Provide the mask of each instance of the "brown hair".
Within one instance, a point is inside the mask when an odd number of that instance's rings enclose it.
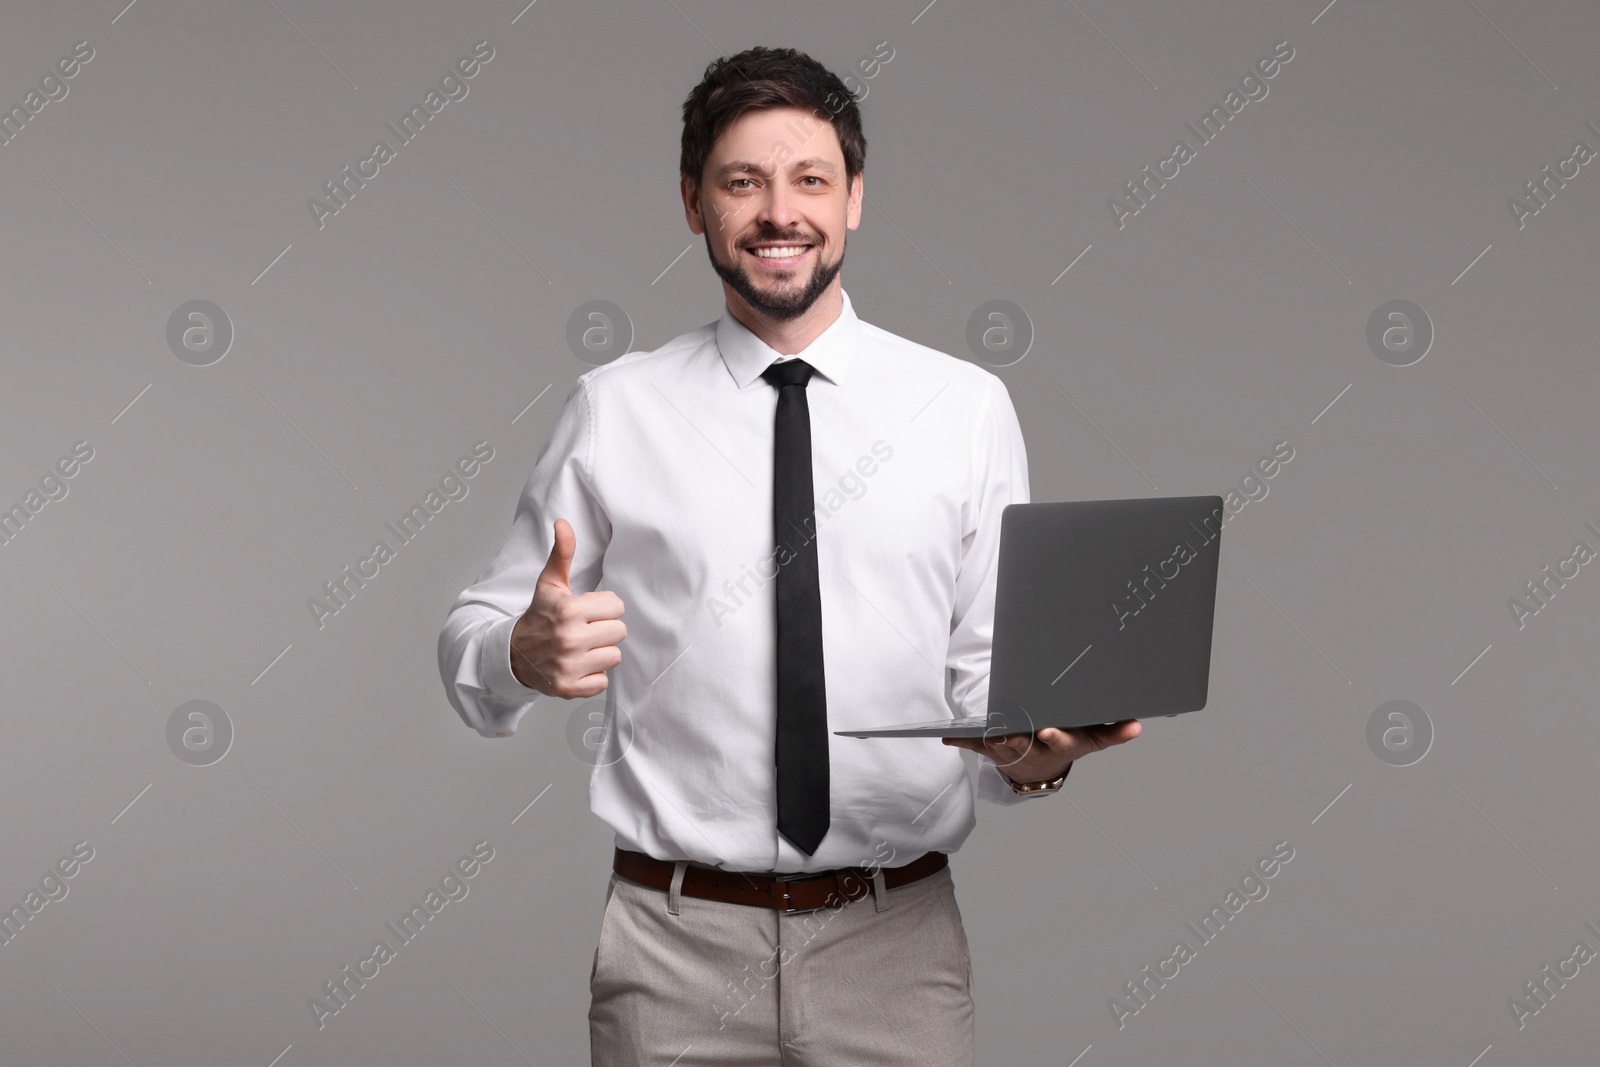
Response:
[[[721,57],[707,65],[702,81],[693,89],[682,105],[683,124],[679,172],[699,185],[707,157],[726,128],[747,112],[783,108],[806,109],[831,123],[843,151],[847,185],[864,169],[866,146],[857,100],[838,77],[810,56],[789,48],[775,49],[757,46],[732,56]]]

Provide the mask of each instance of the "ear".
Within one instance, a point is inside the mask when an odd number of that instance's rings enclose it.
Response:
[[[864,194],[864,173],[857,174],[852,180],[847,206],[847,229],[852,230],[858,229],[860,222],[862,201]]]
[[[680,191],[684,204],[687,223],[692,234],[701,236],[706,230],[704,218],[700,208],[698,182],[685,174],[680,180]]]

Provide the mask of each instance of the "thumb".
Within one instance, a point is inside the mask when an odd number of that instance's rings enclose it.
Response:
[[[554,525],[554,541],[551,553],[537,583],[540,586],[552,585],[562,592],[570,592],[569,574],[571,562],[575,553],[576,535],[569,522],[563,519],[557,519]]]

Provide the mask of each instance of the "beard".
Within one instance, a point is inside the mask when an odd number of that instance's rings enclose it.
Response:
[[[842,266],[844,252],[831,264],[819,261],[806,285],[798,290],[765,291],[757,286],[739,261],[725,265],[716,258],[708,231],[706,237],[707,254],[716,273],[725,282],[754,310],[776,321],[790,321],[803,315],[837,276]]]

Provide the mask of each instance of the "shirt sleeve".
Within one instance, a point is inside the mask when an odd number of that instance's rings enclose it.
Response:
[[[576,532],[576,546],[568,577],[574,592],[592,592],[601,579],[604,554],[612,529],[594,482],[595,408],[589,384],[582,377],[568,394],[548,441],[520,495],[512,526],[500,549],[474,583],[460,593],[446,619],[438,640],[438,660],[447,698],[466,724],[487,737],[510,737],[526,710],[543,694],[517,680],[510,666],[510,635],[516,623],[531,602],[536,584],[553,548],[555,519],[566,518]]]
[[[1000,378],[985,371],[988,385],[975,427],[973,445],[972,484],[967,495],[967,510],[946,665],[951,681],[951,698],[963,716],[981,715],[987,712],[1002,510],[1007,504],[1030,502],[1026,447],[1009,394]],[[1027,800],[1014,793],[992,760],[980,756],[977,797],[1004,806]]]

